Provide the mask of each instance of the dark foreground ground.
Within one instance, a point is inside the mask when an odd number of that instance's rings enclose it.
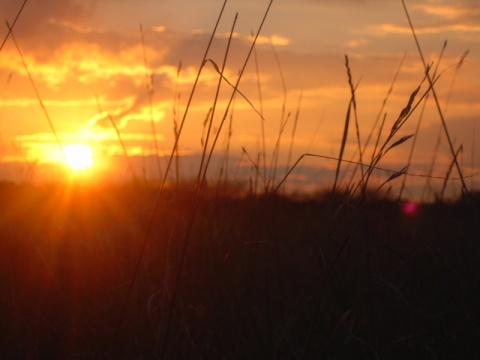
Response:
[[[138,261],[152,213],[157,191],[124,186],[99,189],[37,188],[4,184],[0,188],[0,359],[246,359],[250,358],[273,359],[445,359],[480,358],[480,206],[478,201],[423,205],[411,217],[403,214],[401,204],[384,200],[362,204],[341,199],[297,201],[279,197],[256,197],[210,196],[201,198],[191,227],[189,223],[193,206],[193,193],[187,190],[170,191],[162,198],[153,222],[142,261]],[[130,286],[136,268],[138,272],[134,285]]]

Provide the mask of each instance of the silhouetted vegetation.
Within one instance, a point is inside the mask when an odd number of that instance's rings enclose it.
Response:
[[[155,216],[145,252],[127,306],[125,302],[158,190],[131,185],[99,188],[42,188],[4,183],[0,186],[1,279],[1,352],[4,359],[36,358],[65,359],[107,358],[128,359],[151,358],[290,358],[460,358],[479,353],[480,267],[479,263],[480,206],[477,200],[420,205],[417,213],[410,215],[403,213],[401,203],[381,198],[367,202],[340,195],[298,200],[280,196],[221,195],[212,190],[200,197],[176,297],[172,302],[193,194],[187,187],[165,190]],[[170,306],[172,311],[168,334],[166,328]]]

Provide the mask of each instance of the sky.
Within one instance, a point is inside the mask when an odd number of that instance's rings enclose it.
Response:
[[[164,176],[175,142],[175,132],[181,128],[178,144],[178,172],[175,160],[169,177],[187,179],[196,175],[204,145],[210,150],[217,135],[209,168],[209,181],[245,181],[253,187],[276,186],[303,153],[315,154],[303,158],[287,177],[286,186],[293,192],[331,187],[340,153],[351,95],[351,83],[355,90],[355,111],[351,111],[343,159],[370,164],[376,142],[378,150],[384,144],[394,123],[418,86],[422,85],[412,106],[423,99],[389,144],[407,135],[416,135],[385,153],[376,166],[390,171],[375,171],[370,183],[377,187],[409,163],[408,174],[388,182],[383,188],[398,193],[404,180],[403,196],[439,196],[445,183],[449,194],[458,195],[461,189],[458,169],[452,166],[453,152],[458,152],[457,161],[468,188],[474,191],[480,186],[480,130],[476,126],[480,112],[480,3],[475,0],[405,0],[425,60],[439,76],[434,85],[438,107],[432,94],[424,97],[428,89],[424,67],[407,19],[401,0],[273,0],[232,102],[232,91],[269,4],[268,0],[227,0],[204,65],[202,60],[224,2],[217,0],[28,0],[0,54],[0,180],[39,183],[57,180],[65,176],[65,152],[74,145],[82,151],[91,150],[93,166],[73,176],[87,177],[92,181],[127,181],[133,177],[153,182]],[[358,185],[361,169],[343,161],[339,175],[340,185]],[[11,25],[25,0],[0,0],[0,13]],[[199,69],[201,74],[187,110],[187,105]],[[219,72],[226,57],[225,67],[218,95]],[[443,116],[450,141],[446,137],[438,108]],[[5,25],[0,34],[2,40],[7,36],[8,30]]]

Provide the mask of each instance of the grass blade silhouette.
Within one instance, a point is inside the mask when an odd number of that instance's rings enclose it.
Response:
[[[453,158],[454,164],[461,180],[462,188],[462,192],[468,197],[469,192],[464,179],[461,168],[457,160],[456,153],[447,127],[446,120],[443,113],[439,100],[434,87],[432,79],[427,71],[427,78],[430,84],[432,93],[434,98],[437,109],[441,122],[448,144],[451,154]],[[422,49],[419,42],[412,22],[406,5],[404,0],[401,0],[404,10],[408,20],[411,31],[415,41],[416,45],[424,67],[425,69],[429,68],[425,60]]]
[[[146,231],[132,277],[118,322],[113,337],[113,345],[115,346],[117,341],[118,335],[125,316],[129,301],[132,295],[133,287],[135,283],[150,234],[152,229],[156,214],[160,203],[160,199],[164,189],[178,144],[178,143],[192,100],[198,84],[201,72],[215,35],[226,5],[228,0],[224,0],[224,2],[217,19],[202,59],[193,85],[190,94],[182,120],[178,130],[178,135],[175,140],[161,184],[158,190],[153,209],[147,226]],[[168,316],[167,324],[171,321],[171,311]]]
[[[7,22],[8,31],[1,45],[0,46],[0,52],[1,52],[5,44],[12,32],[14,27],[15,27],[16,23],[20,16],[28,0],[24,0],[24,1],[19,10],[14,20],[10,27]]]

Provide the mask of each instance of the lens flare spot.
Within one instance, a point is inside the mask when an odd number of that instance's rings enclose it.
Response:
[[[418,206],[415,202],[409,201],[407,202],[405,202],[402,206],[402,210],[405,215],[410,216],[414,216],[417,214],[418,210]]]

